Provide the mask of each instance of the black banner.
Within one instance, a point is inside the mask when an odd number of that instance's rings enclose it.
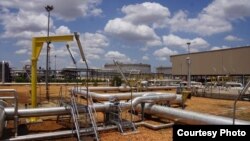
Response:
[[[250,125],[174,125],[173,128],[173,141],[195,140],[208,141],[217,141],[230,140],[228,139],[243,141],[249,141],[250,139]]]

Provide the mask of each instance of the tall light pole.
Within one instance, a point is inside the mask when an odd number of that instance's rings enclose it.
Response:
[[[192,88],[191,87],[191,82],[190,69],[191,60],[190,57],[190,48],[191,42],[187,42],[188,48],[188,57],[186,58],[188,67],[188,73],[187,77],[188,85],[188,89]]]
[[[46,73],[45,77],[46,87],[46,98],[49,102],[49,93],[48,82],[48,78],[49,76],[48,77],[49,69],[49,52],[50,48],[49,46],[51,42],[50,42],[49,38],[49,34],[50,20],[50,11],[54,10],[53,9],[53,8],[52,4],[51,6],[47,5],[45,8],[48,13],[48,21],[47,36],[47,46],[46,61]]]
[[[54,58],[55,56],[55,79],[57,74],[56,68],[57,70],[56,65],[56,58],[57,56],[55,54]]]

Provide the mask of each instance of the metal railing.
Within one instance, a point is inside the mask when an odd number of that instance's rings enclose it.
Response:
[[[237,98],[235,99],[233,107],[233,126],[235,124],[236,112],[236,105],[238,101],[241,97],[243,95],[244,95],[250,86],[250,82],[249,80],[245,87],[241,90]]]
[[[75,130],[77,135],[78,141],[82,140],[80,138],[80,127],[78,119],[79,121],[79,114],[77,104],[75,98],[75,94],[73,91],[71,94],[71,99],[70,97],[71,101],[71,113],[75,127]]]

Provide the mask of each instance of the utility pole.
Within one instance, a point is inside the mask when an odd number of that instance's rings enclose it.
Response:
[[[54,58],[55,56],[55,79],[57,74],[56,68],[57,70],[56,65],[56,58],[57,56],[55,54]]]
[[[188,85],[188,89],[192,88],[191,87],[191,79],[190,66],[191,62],[190,55],[190,48],[191,42],[187,42],[188,48],[188,57],[186,58],[188,67],[188,73],[187,77]]]
[[[48,21],[47,36],[47,46],[46,61],[46,72],[45,76],[46,88],[46,98],[49,102],[49,90],[48,85],[49,69],[49,54],[50,46],[49,46],[51,42],[50,42],[49,38],[49,34],[50,20],[50,11],[54,10],[53,9],[53,6],[51,5],[52,6],[47,5],[45,8],[48,13]]]

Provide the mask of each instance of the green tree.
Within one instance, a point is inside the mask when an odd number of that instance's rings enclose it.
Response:
[[[113,79],[111,81],[111,85],[114,86],[121,86],[122,82],[121,78],[117,76],[113,77]]]

